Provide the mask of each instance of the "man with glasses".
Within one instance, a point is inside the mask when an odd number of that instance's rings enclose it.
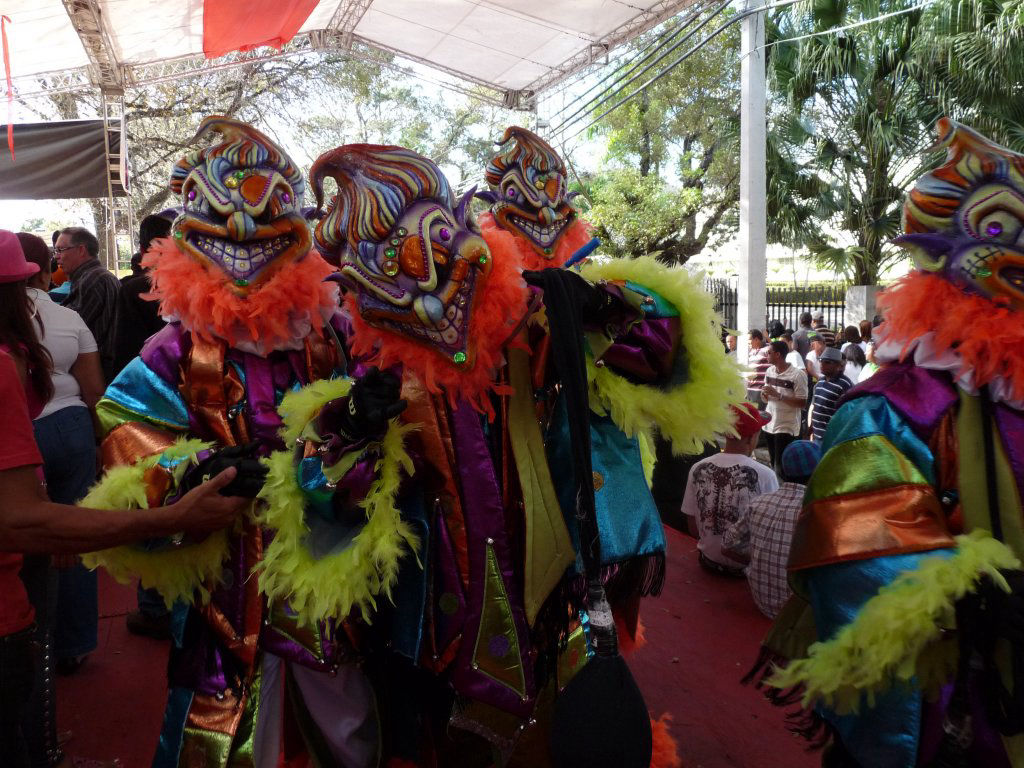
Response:
[[[54,248],[56,258],[71,282],[71,291],[65,306],[78,312],[95,338],[98,345],[106,384],[112,380],[114,373],[114,326],[120,282],[114,275],[103,267],[98,260],[99,243],[95,235],[81,227],[68,227],[61,231]]]

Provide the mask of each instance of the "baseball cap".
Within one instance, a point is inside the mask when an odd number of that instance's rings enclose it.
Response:
[[[821,353],[819,357],[819,361],[828,361],[839,362],[843,359],[839,349],[832,347],[826,347]]]
[[[759,432],[761,428],[771,421],[771,415],[758,409],[753,403],[746,402],[731,406],[734,413],[734,421],[733,426],[740,437],[749,437]]]
[[[783,452],[781,459],[781,468],[783,476],[792,481],[805,481],[810,477],[820,460],[822,455],[820,444],[805,440],[798,440],[789,444]]]
[[[814,310],[811,314],[813,320],[820,320],[824,318],[824,312],[821,310]]]

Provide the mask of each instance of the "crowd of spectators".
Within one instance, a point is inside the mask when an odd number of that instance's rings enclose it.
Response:
[[[878,370],[873,362],[872,331],[881,322],[879,317],[837,330],[827,327],[822,310],[801,313],[796,331],[772,320],[767,329],[751,328],[745,336],[747,355],[744,369],[747,402],[735,410],[734,434],[721,435],[720,442],[680,474],[678,461],[673,467],[676,482],[682,481],[682,503],[679,511],[662,512],[665,521],[686,530],[697,539],[698,560],[705,569],[726,576],[746,575],[755,604],[766,615],[774,618],[790,595],[786,572],[789,549],[807,482],[821,456],[828,425],[842,398],[857,384]],[[725,335],[725,353],[735,359],[745,338],[730,332]],[[661,488],[669,483],[662,477]]]

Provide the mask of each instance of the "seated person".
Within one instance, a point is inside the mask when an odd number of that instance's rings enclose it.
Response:
[[[791,595],[786,568],[793,535],[802,504],[806,484],[821,458],[821,445],[800,439],[787,446],[782,456],[782,484],[778,490],[758,496],[750,502],[748,512],[727,529],[723,537],[723,548],[728,555],[738,561],[747,563],[746,574],[756,606],[769,618],[775,618]]]
[[[758,411],[751,402],[732,407],[736,417],[733,425],[734,435],[726,437],[724,450],[698,462],[691,468],[681,510],[687,522],[691,534],[697,537],[700,562],[708,570],[729,575],[742,575],[744,563],[723,552],[723,535],[729,527],[747,515],[750,502],[759,495],[776,490],[778,483],[774,471],[751,458],[763,426],[771,420],[767,413]]]

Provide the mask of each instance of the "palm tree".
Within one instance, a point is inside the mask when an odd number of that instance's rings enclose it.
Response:
[[[1024,3],[1019,0],[954,0],[930,6],[922,21],[922,28],[915,44],[914,53],[918,69],[929,74],[926,87],[946,115],[972,126],[992,139],[1019,151],[1024,151],[1024,16]]]
[[[835,196],[814,223],[824,235],[809,247],[818,260],[845,271],[856,284],[874,284],[885,266],[901,256],[889,243],[898,231],[902,201],[907,188],[921,169],[929,128],[940,115],[937,99],[921,84],[913,49],[922,27],[922,9],[913,7],[916,0],[814,0],[813,5],[798,4],[779,11],[769,29],[769,69],[770,85],[778,104],[770,119],[772,137],[829,181]],[[836,247],[826,233],[830,229],[848,232],[854,244]],[[878,21],[836,32],[836,28],[847,27],[893,12],[901,12]],[[806,129],[794,139],[792,126],[795,121]]]

